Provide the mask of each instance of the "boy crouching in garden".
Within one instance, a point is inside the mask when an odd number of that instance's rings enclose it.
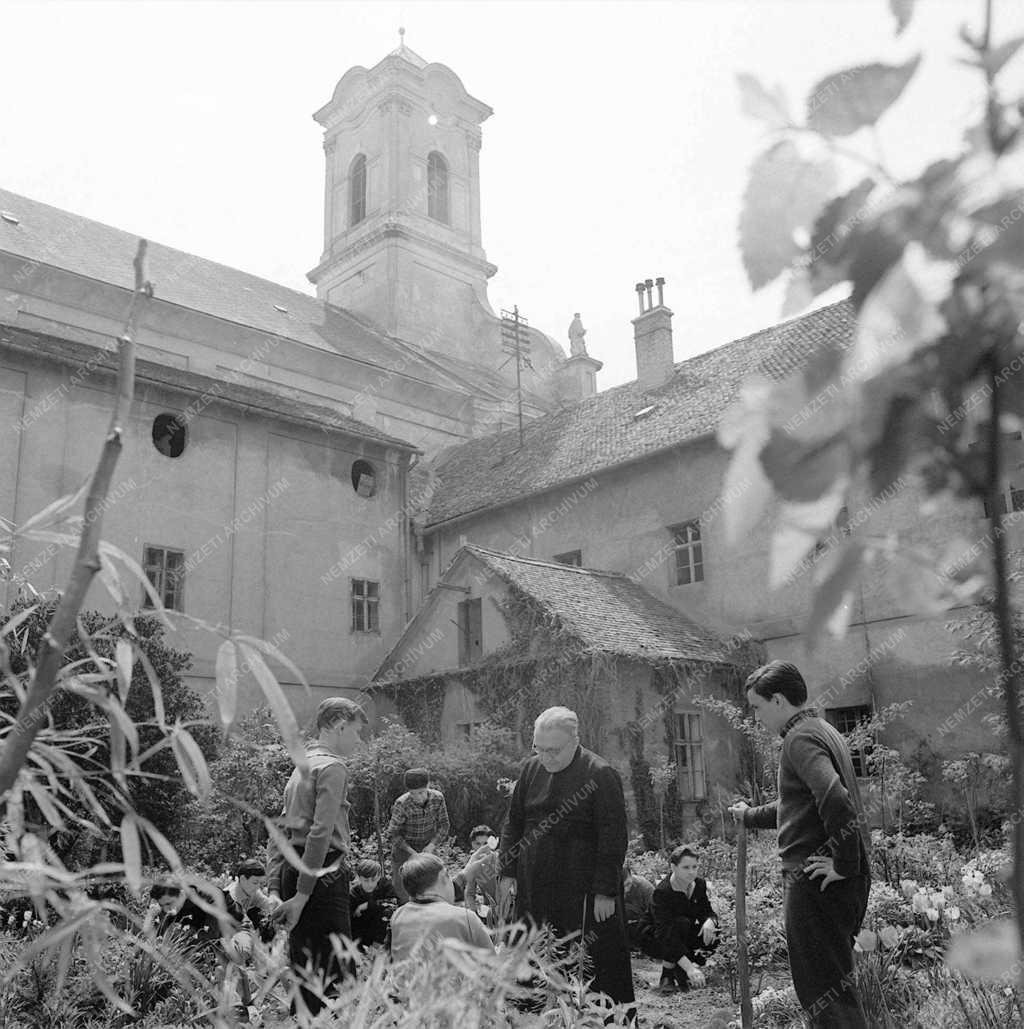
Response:
[[[391,956],[396,963],[402,961],[410,956],[417,944],[426,939],[455,939],[494,953],[494,946],[478,915],[465,907],[454,905],[454,887],[443,862],[434,854],[417,854],[401,866],[402,883],[410,901],[397,910],[391,918]]]
[[[662,994],[706,985],[702,968],[707,957],[718,945],[718,918],[710,902],[706,880],[697,875],[699,855],[687,845],[674,848],[670,856],[670,873],[655,888],[651,897],[658,942],[661,949],[662,970],[658,989]]]
[[[389,927],[389,920],[397,902],[390,882],[383,878],[382,866],[374,860],[360,860],[355,867],[355,882],[350,889],[351,923],[351,938],[362,948],[385,944]]]

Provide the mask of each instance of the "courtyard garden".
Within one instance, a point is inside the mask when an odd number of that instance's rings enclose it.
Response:
[[[147,901],[121,886],[82,895],[80,924],[47,949],[36,949],[47,927],[30,900],[7,893],[3,908],[0,948],[7,971],[0,992],[0,1023],[8,1029],[81,1029],[133,1025],[151,1029],[216,1024],[297,1025],[287,1011],[291,979],[283,949],[284,935],[258,947],[250,973],[254,999],[242,1023],[216,964],[200,957],[186,937],[157,937],[140,929]],[[989,1028],[1022,1025],[1019,994],[1011,980],[976,978],[983,968],[954,969],[947,957],[961,934],[995,924],[1009,913],[1010,899],[1005,879],[1008,855],[1002,846],[962,846],[947,832],[875,835],[875,874],[867,917],[857,941],[857,982],[872,1026]],[[548,960],[543,938],[501,946],[497,955],[484,957],[450,945],[405,968],[393,968],[379,950],[360,956],[356,978],[345,987],[316,1024],[352,1027],[445,1026],[601,1026],[604,1015],[581,990],[578,963]],[[717,838],[701,843],[705,873],[722,923],[722,945],[709,962],[707,987],[663,996],[657,990],[659,963],[635,954],[632,962],[641,1024],[672,1029],[739,1026],[739,991],[734,909],[734,844]],[[777,859],[770,833],[751,837],[747,897],[754,1026],[778,1028],[803,1024],[787,970]],[[634,873],[658,882],[669,868],[663,854],[644,850],[637,838],[631,860]],[[544,981],[545,1012],[524,1011],[522,981],[527,974]],[[468,855],[451,845],[442,854],[454,872]],[[93,974],[97,960],[103,965],[114,995],[107,995]],[[206,867],[206,881],[225,885],[228,876]],[[375,853],[374,839],[356,841],[361,854]],[[132,1011],[120,1009],[113,996],[127,1003]]]

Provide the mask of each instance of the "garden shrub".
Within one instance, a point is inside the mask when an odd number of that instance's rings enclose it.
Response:
[[[170,748],[164,747],[145,762],[141,769],[153,778],[129,777],[129,791],[135,812],[151,821],[173,844],[186,838],[195,805],[185,786]],[[167,722],[193,722],[208,718],[205,701],[182,681],[181,676],[191,665],[192,655],[169,646],[163,625],[155,616],[141,615],[135,618],[136,644],[146,654],[159,680]],[[47,710],[51,723],[56,729],[71,730],[94,726],[93,737],[105,742],[110,737],[106,721],[93,703],[61,688],[55,692]],[[18,630],[18,646],[11,649],[11,671],[20,678],[27,675],[58,603],[56,595],[43,599]],[[136,661],[125,711],[138,726],[140,751],[150,747],[163,737],[154,723],[155,709],[151,686],[142,664]],[[116,834],[110,833],[101,838],[75,830],[55,835],[49,842],[64,862],[76,868],[91,863],[91,844],[119,851]],[[118,639],[130,637],[123,623],[95,611],[82,611],[79,619],[99,657],[113,659]],[[62,660],[65,666],[81,660],[80,674],[99,671],[91,662],[87,650],[76,631],[70,638]],[[208,761],[217,755],[217,733],[213,725],[197,725],[190,729]],[[120,820],[121,808],[108,794],[98,795],[116,825]],[[18,703],[11,693],[0,695],[0,708],[15,715]],[[0,619],[14,616],[31,605],[19,599]],[[101,768],[109,760],[105,752],[92,755]]]
[[[196,805],[188,836],[178,851],[186,862],[216,870],[226,869],[249,857],[263,858],[267,839],[266,825],[248,809],[254,809],[267,818],[278,819],[283,808],[283,789],[293,767],[269,708],[259,707],[240,720],[226,741],[221,744],[219,755],[209,766],[212,788],[206,800]],[[243,801],[244,808],[234,801]]]

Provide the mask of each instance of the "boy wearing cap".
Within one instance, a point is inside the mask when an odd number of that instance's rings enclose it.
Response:
[[[435,847],[447,837],[450,827],[444,796],[439,790],[428,788],[429,772],[421,767],[407,770],[404,777],[405,792],[394,802],[388,833],[391,841],[392,883],[400,903],[405,903],[409,897],[402,884],[401,869],[404,862],[418,853],[432,853]]]

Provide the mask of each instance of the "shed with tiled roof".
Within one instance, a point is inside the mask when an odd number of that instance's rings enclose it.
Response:
[[[380,714],[396,713],[425,739],[446,745],[455,744],[485,722],[514,729],[528,746],[533,718],[545,707],[562,704],[578,711],[582,743],[611,760],[622,772],[627,795],[640,812],[650,809],[645,749],[664,752],[667,734],[679,740],[668,747],[679,766],[682,800],[694,803],[708,794],[709,782],[730,783],[737,778],[739,738],[710,707],[702,707],[703,700],[737,699],[749,662],[745,638],[727,640],[656,597],[623,574],[530,559],[469,544],[460,549],[367,686]]]

